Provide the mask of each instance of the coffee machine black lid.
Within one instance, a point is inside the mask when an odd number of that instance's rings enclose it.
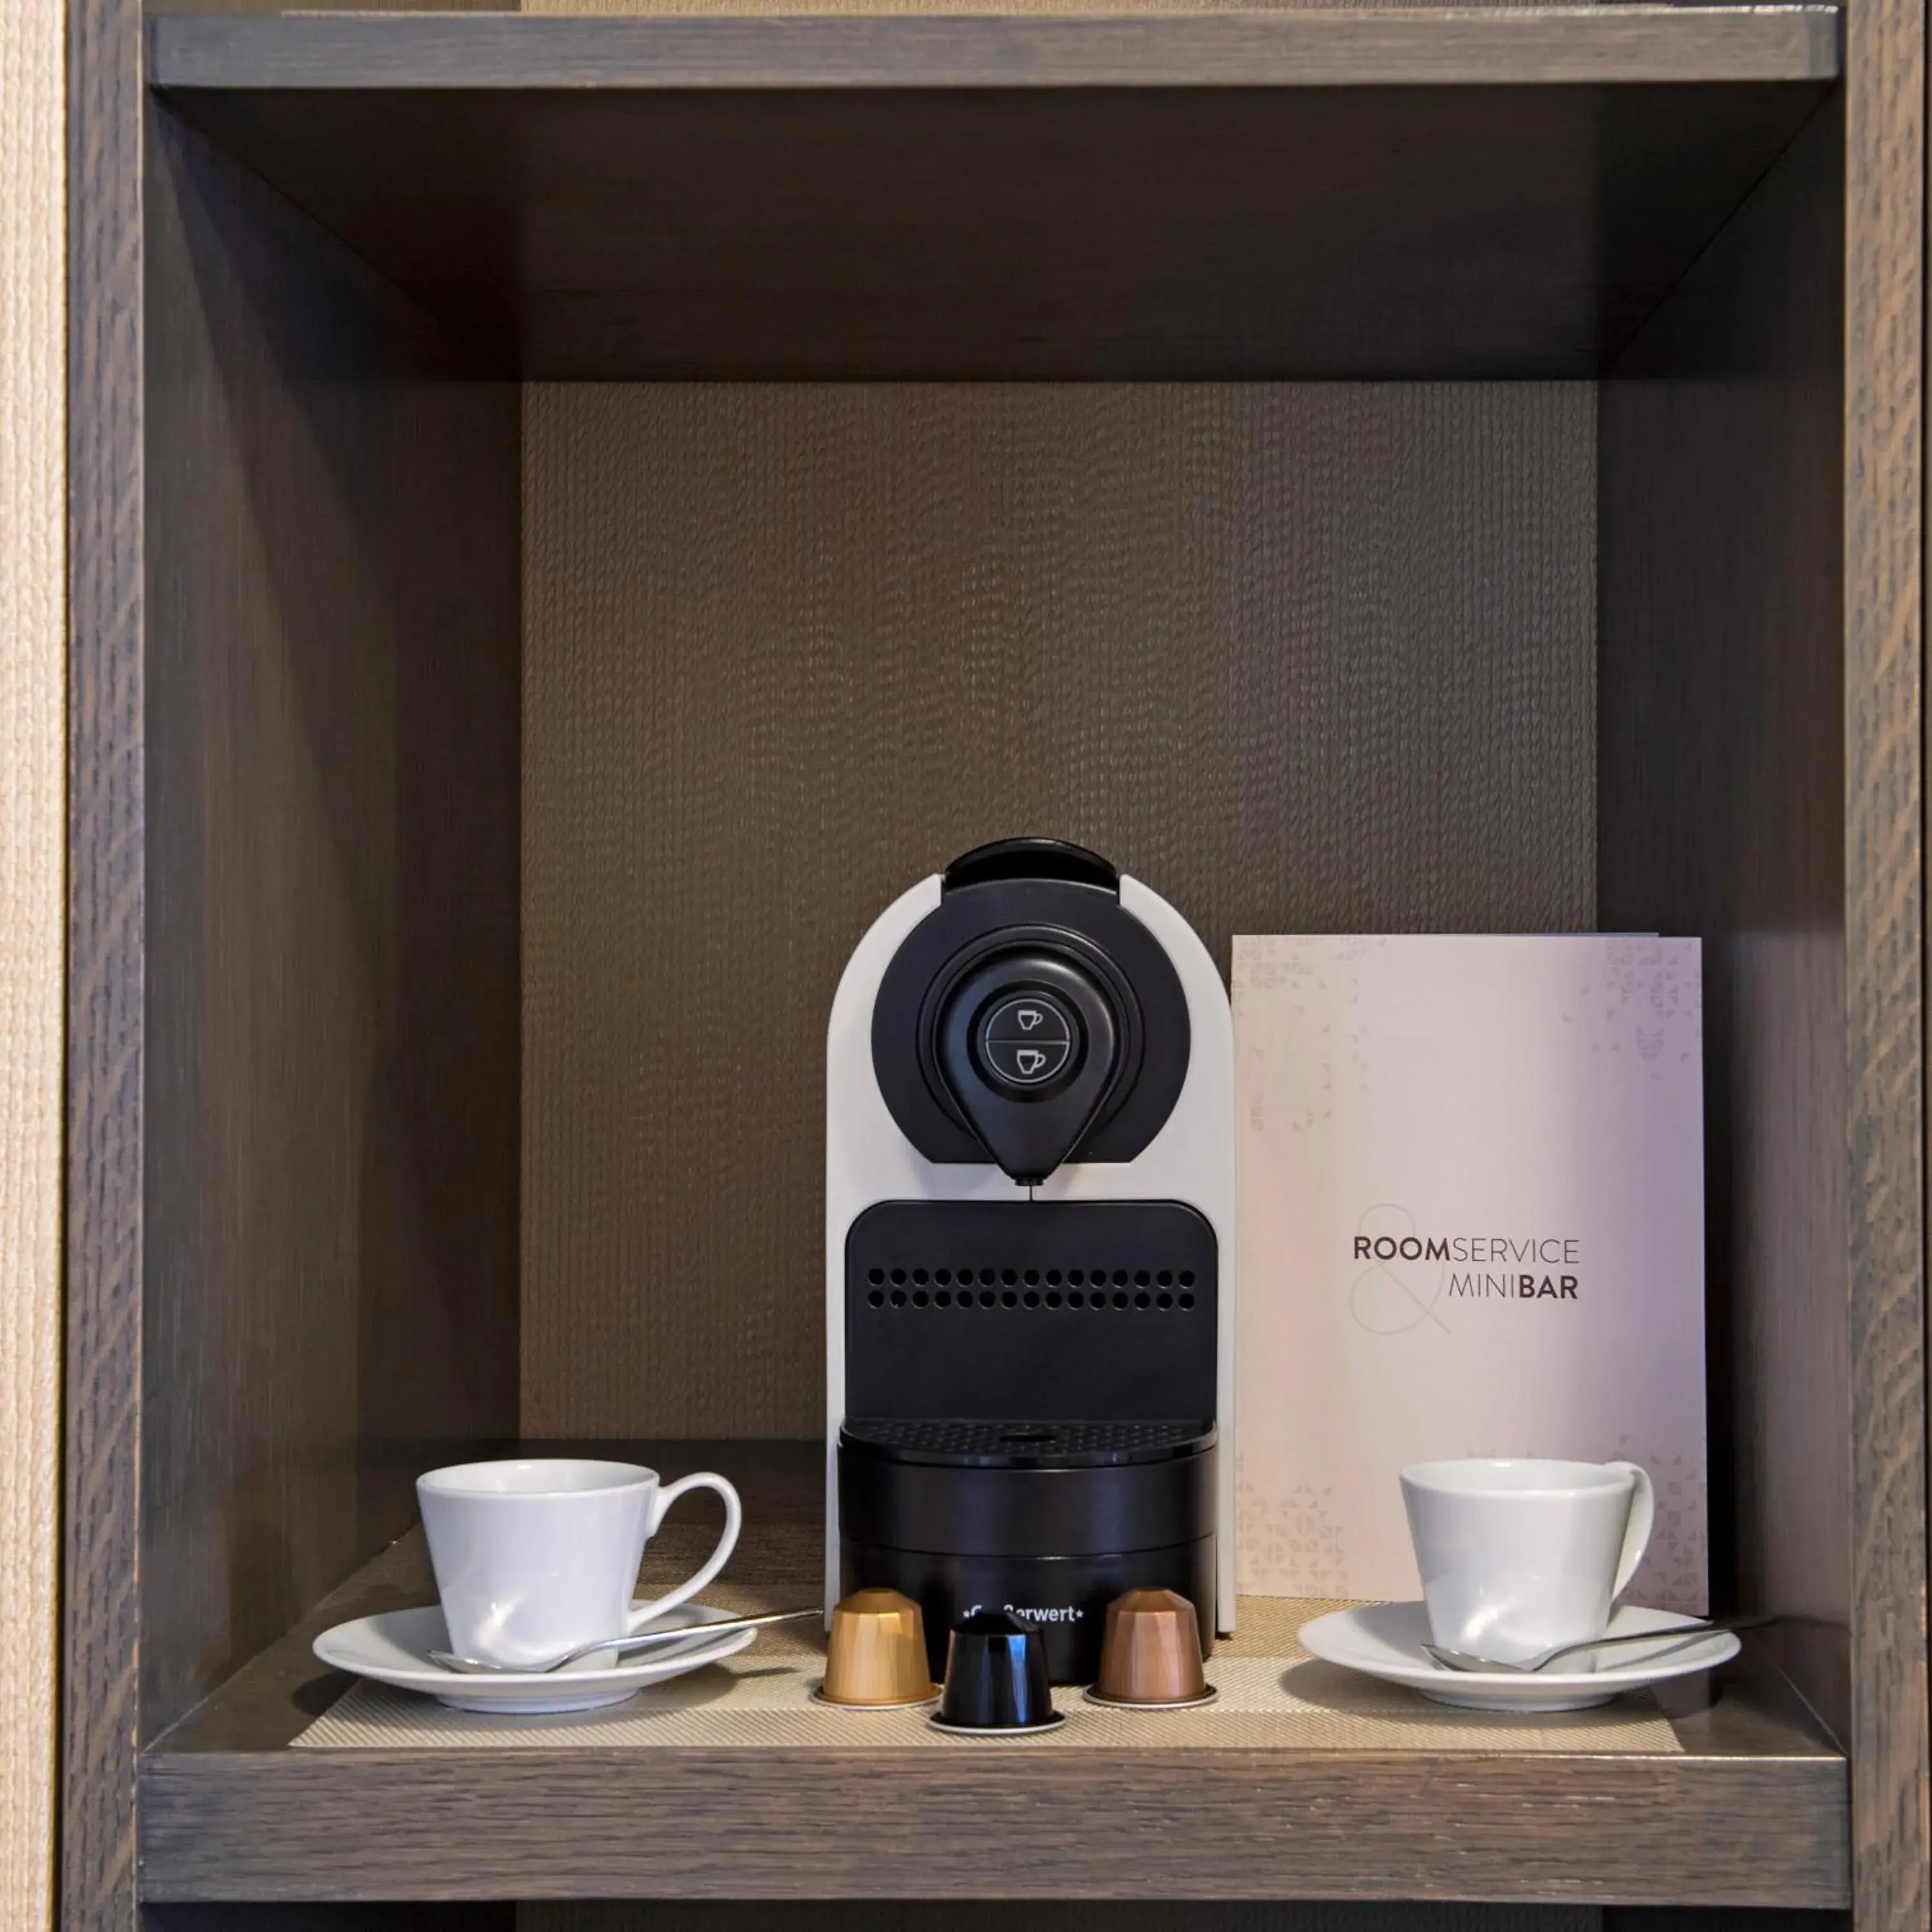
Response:
[[[906,1449],[905,1439],[919,1426],[848,1419],[839,1432],[838,1464],[842,1533],[879,1547],[986,1556],[1077,1557],[1161,1548],[1194,1542],[1213,1533],[1216,1438],[1214,1427],[1198,1421],[1161,1425],[1171,1438],[1157,1446],[1144,1443],[1133,1460],[1101,1460],[1106,1452],[1068,1448],[1056,1456],[1041,1445],[1018,1445],[1005,1458]],[[950,1426],[974,1441],[983,1424],[926,1425],[940,1440]],[[1064,1440],[1075,1437],[1080,1425],[1042,1424]],[[1088,1425],[1096,1435],[1118,1425]],[[1011,1434],[1024,1425],[992,1425]]]
[[[1054,880],[1096,886],[1118,895],[1118,871],[1097,854],[1071,842],[1046,837],[1028,836],[990,842],[957,857],[947,866],[942,877],[942,890],[947,892],[980,884],[1009,880]]]
[[[1160,942],[1122,903],[1118,872],[1100,856],[1064,841],[1024,837],[988,844],[956,860],[944,874],[940,902],[903,940],[880,976],[872,1028],[874,1065],[880,1094],[900,1130],[925,1158],[940,1163],[995,1162],[1018,1182],[1035,1184],[1066,1160],[1126,1162],[1142,1153],[1165,1124],[1184,1085],[1190,1054],[1190,1021],[1180,978]]]

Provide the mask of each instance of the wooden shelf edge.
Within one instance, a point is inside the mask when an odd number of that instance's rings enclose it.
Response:
[[[724,1750],[290,1751],[238,1755],[151,1754],[142,1763],[140,1804],[143,1897],[152,1900],[564,1898],[1345,1898],[1840,1907],[1849,1899],[1846,1769],[1837,1759],[1590,1758],[1232,1751],[1081,1754],[770,1751]]]
[[[426,1550],[417,1531],[383,1551],[147,1750],[140,1762],[140,1848],[144,1894],[154,1901],[551,1898],[1357,1898],[1838,1907],[1850,1894],[1847,1766],[1808,1720],[1782,1677],[1753,1649],[1720,1674],[1714,1698],[1700,1679],[1660,1693],[1676,1747],[1652,1751],[1333,1749],[1086,1749],[596,1746],[322,1750],[290,1747],[346,1683],[316,1664],[309,1645],[331,1622],[430,1598]],[[525,1446],[530,1454],[589,1447],[667,1468],[720,1468],[746,1495],[747,1529],[732,1572],[740,1584],[795,1602],[821,1531],[821,1444],[742,1442]]]
[[[1840,74],[1840,12],[1832,6],[1709,7],[1623,5],[1613,8],[1319,10],[1162,16],[532,16],[496,14],[164,16],[151,23],[148,80],[162,89],[550,89],[1166,88],[1816,82]]]

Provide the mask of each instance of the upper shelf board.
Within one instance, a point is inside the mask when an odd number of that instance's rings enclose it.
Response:
[[[1840,70],[1837,9],[1622,6],[1547,9],[1312,10],[1133,16],[544,17],[485,14],[161,17],[152,24],[148,79],[178,112],[516,373],[556,378],[1197,378],[1592,376],[1622,346],[1828,93]]]
[[[1834,80],[1840,72],[1840,10],[1834,6],[1568,6],[1543,8],[1269,10],[1164,15],[788,16],[533,16],[502,14],[163,16],[154,22],[151,80],[158,87],[192,88],[496,89],[1250,88],[1780,82]]]

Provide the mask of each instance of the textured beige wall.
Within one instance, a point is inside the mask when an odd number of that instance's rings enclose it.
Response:
[[[1594,902],[1594,389],[1588,383],[1072,386],[531,385],[524,415],[523,1427],[532,1435],[811,1436],[822,1427],[822,1066],[825,1022],[838,972],[870,919],[904,887],[984,838],[1034,830],[1081,838],[1174,898],[1225,962],[1232,932],[1587,928]]]
[[[64,682],[64,10],[60,0],[0,0],[0,1925],[22,1930],[50,1922],[57,1514],[59,1157],[62,1022]]]

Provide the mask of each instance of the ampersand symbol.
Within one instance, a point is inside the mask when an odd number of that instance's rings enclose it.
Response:
[[[1377,1258],[1354,1280],[1350,1291],[1351,1312],[1358,1324],[1376,1334],[1407,1333],[1427,1320],[1447,1334],[1447,1327],[1434,1310],[1443,1291],[1446,1262],[1434,1262],[1432,1285],[1426,1279],[1430,1264],[1425,1258],[1411,1259],[1398,1256],[1393,1259]],[[1417,1235],[1414,1216],[1397,1204],[1378,1204],[1364,1211],[1358,1226],[1357,1238],[1400,1244]]]

